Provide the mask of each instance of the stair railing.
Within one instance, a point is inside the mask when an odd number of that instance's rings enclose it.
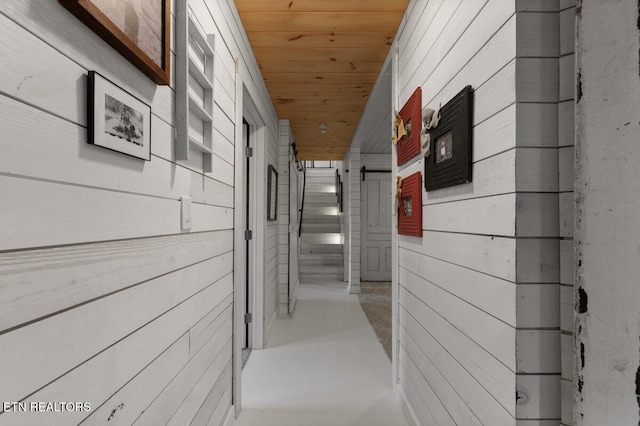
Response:
[[[302,195],[301,206],[299,210],[300,214],[299,225],[298,234],[298,238],[301,238],[304,208],[304,204],[306,188],[306,165],[303,164],[302,171],[303,180]]]

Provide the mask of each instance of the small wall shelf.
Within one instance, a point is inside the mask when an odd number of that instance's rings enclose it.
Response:
[[[176,2],[176,56],[175,85],[176,91],[175,114],[177,138],[175,146],[176,160],[189,160],[190,147],[203,154],[203,172],[212,172],[212,164],[214,81],[214,35],[206,35],[199,25],[189,8],[188,1]]]

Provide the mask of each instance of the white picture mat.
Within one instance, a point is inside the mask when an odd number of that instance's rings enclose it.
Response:
[[[151,126],[151,108],[146,104],[109,81],[99,74],[94,72],[94,114],[93,118],[94,122],[94,133],[93,138],[94,144],[133,156],[141,159],[150,160]],[[105,96],[107,94],[113,98],[123,103],[142,114],[143,118],[142,139],[142,146],[136,145],[124,139],[112,135],[105,132],[106,128],[105,113]]]

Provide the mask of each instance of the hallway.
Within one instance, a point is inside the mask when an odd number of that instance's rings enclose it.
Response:
[[[243,410],[234,426],[391,426],[403,426],[407,424],[402,414],[399,396],[391,391],[391,364],[367,320],[356,295],[348,295],[342,282],[300,285],[297,305],[292,319],[277,320],[268,348],[251,354],[242,376]]]

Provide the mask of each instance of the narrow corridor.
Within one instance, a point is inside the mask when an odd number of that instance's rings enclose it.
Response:
[[[243,411],[234,426],[407,426],[402,413],[399,395],[393,392],[391,381],[391,364],[359,304],[357,295],[348,295],[341,281],[300,285],[298,302],[292,319],[277,320],[268,349],[252,352],[243,373]]]

